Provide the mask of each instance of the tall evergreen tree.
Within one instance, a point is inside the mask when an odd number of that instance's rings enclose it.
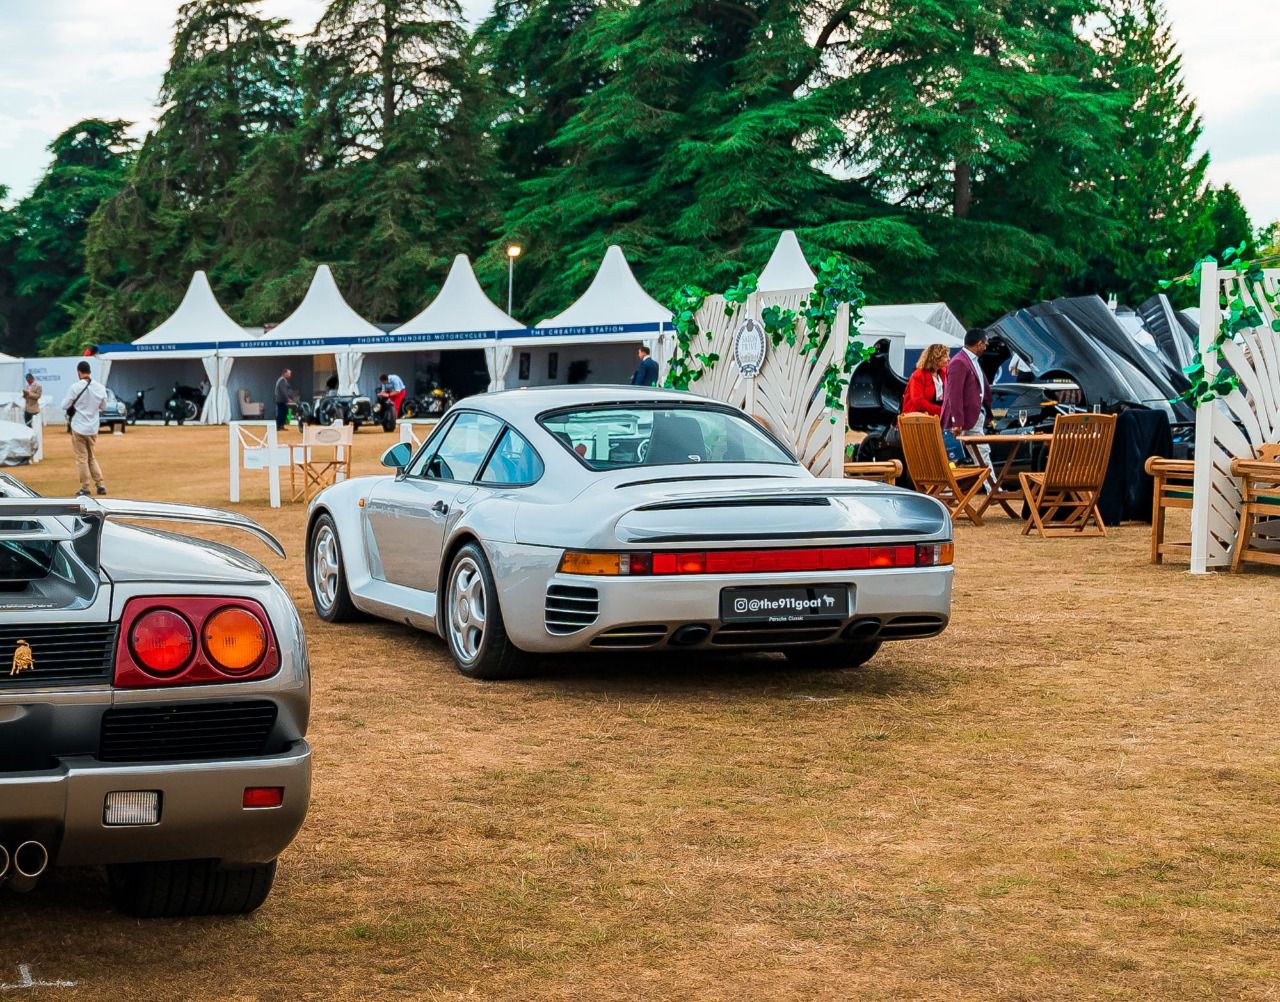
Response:
[[[305,226],[304,240],[310,253],[350,268],[353,305],[376,320],[403,319],[422,305],[426,275],[443,275],[443,266],[454,253],[472,251],[487,235],[495,186],[488,128],[491,111],[484,85],[475,71],[470,44],[456,0],[333,0],[318,24],[307,50],[308,128],[320,168],[312,180],[317,208]]]
[[[1070,287],[1103,295],[1113,293],[1126,303],[1137,304],[1155,292],[1158,280],[1183,272],[1212,242],[1210,215],[1214,203],[1205,181],[1209,155],[1199,150],[1202,123],[1182,78],[1181,59],[1169,29],[1163,0],[1114,0],[1099,42],[1105,78],[1122,99],[1121,131],[1105,181],[1097,187],[1116,223],[1110,239],[1098,241],[1087,269],[1066,283]]]
[[[121,192],[103,205],[92,221],[87,243],[90,289],[72,330],[59,346],[60,351],[93,342],[130,339],[141,334],[175,307],[194,268],[210,269],[217,284],[234,299],[259,271],[275,263],[235,256],[235,267],[224,275],[220,267],[228,246],[228,230],[238,224],[226,215],[229,188],[239,179],[257,143],[292,129],[297,121],[298,99],[294,82],[296,54],[282,20],[258,15],[259,0],[190,0],[179,8],[173,55],[159,92],[163,108],[157,127],[144,141],[136,166]]]
[[[87,289],[84,246],[89,220],[100,204],[120,191],[136,143],[125,134],[128,122],[90,119],[78,122],[58,136],[48,147],[53,159],[31,194],[20,203],[13,215],[17,240],[12,271],[15,280],[16,312],[24,322],[11,332],[10,343],[16,351],[32,354],[38,345],[66,331]]]
[[[1249,216],[1236,190],[1228,183],[1212,191],[1209,217],[1210,243],[1203,253],[1218,256],[1228,247],[1242,247],[1238,257],[1252,258],[1257,252],[1256,235]]]
[[[563,307],[583,286],[610,242],[623,243],[649,285],[659,291],[691,281],[718,282],[735,276],[743,260],[763,260],[781,228],[797,228],[813,253],[837,248],[865,258],[870,252],[901,263],[928,253],[911,224],[875,203],[857,181],[837,179],[824,168],[843,139],[838,124],[844,96],[840,84],[814,80],[815,52],[810,7],[804,3],[751,0],[731,5],[683,0],[651,0],[644,4],[605,5],[581,26],[575,56],[600,83],[573,104],[570,115],[548,146],[547,165],[520,186],[518,199],[508,215],[508,232],[525,238],[529,253],[521,262],[533,285],[524,309],[531,316]]]

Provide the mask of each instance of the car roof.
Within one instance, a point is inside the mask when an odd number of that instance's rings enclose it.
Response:
[[[481,394],[459,401],[459,407],[475,406],[489,411],[509,421],[529,420],[544,412],[569,407],[617,404],[622,405],[674,403],[699,406],[724,406],[720,401],[683,391],[634,386],[589,384],[585,385],[532,387]]]

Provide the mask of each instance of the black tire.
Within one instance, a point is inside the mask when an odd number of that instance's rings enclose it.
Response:
[[[360,420],[352,420],[353,432],[358,432],[363,422]]]
[[[193,401],[187,400],[183,400],[179,406],[186,420],[194,420],[198,417],[199,409]]]
[[[384,432],[391,432],[395,430],[396,424],[396,419],[394,407],[389,404],[384,413],[381,424]]]
[[[159,863],[117,864],[108,867],[109,892],[114,907],[125,914],[140,918],[165,918],[221,914],[247,914],[257,909],[267,898],[272,888],[276,867],[276,861],[244,868],[223,868],[217,860],[185,860]]]
[[[804,646],[785,649],[783,653],[787,660],[799,667],[814,669],[852,669],[860,667],[876,655],[882,645],[880,639],[862,642],[846,642],[834,644]]]
[[[530,654],[517,648],[508,638],[497,597],[497,590],[491,570],[481,547],[473,541],[458,550],[449,566],[440,613],[441,633],[459,672],[468,678],[480,680],[501,680],[527,676],[532,670],[536,661]],[[464,570],[469,574],[474,573],[474,583],[483,593],[483,624],[473,653],[465,649],[460,633],[468,633],[477,628],[472,621],[457,631],[453,618],[457,590],[462,581],[461,574]]]
[[[416,413],[415,401],[411,399],[405,401],[401,409],[400,420],[412,419]]]
[[[329,514],[323,513],[316,520],[309,535],[306,558],[306,577],[317,615],[326,622],[335,623],[351,622],[360,618],[359,611],[351,600],[345,573],[345,563],[342,555],[340,539],[334,521]],[[317,556],[322,545],[331,546],[332,574],[332,600],[326,601],[328,588],[321,588],[316,577]],[[326,559],[325,578],[329,579],[329,567]],[[330,544],[324,544],[327,535]]]

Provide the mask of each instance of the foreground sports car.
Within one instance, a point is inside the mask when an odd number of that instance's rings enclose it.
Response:
[[[863,663],[886,641],[937,635],[950,619],[952,528],[945,507],[930,498],[883,485],[815,479],[767,432],[736,409],[686,393],[637,388],[574,386],[512,391],[471,397],[457,404],[415,455],[402,443],[383,456],[396,475],[352,479],[323,490],[311,503],[307,533],[307,575],[317,613],[328,621],[348,620],[361,610],[442,634],[460,671],[473,678],[507,678],[528,671],[534,655],[554,652],[683,648],[779,650],[796,659],[851,666]]]
[[[234,527],[253,533],[282,555],[279,544],[255,523],[239,515],[184,505],[89,499],[39,499],[12,477],[0,476],[0,882],[19,890],[30,889],[48,865],[107,865],[112,901],[137,917],[246,912],[259,906],[271,890],[276,859],[301,827],[309,802],[310,750],[304,737],[310,708],[307,648],[295,606],[277,580],[257,562],[231,547],[153,529],[119,524],[119,519],[172,520]]]

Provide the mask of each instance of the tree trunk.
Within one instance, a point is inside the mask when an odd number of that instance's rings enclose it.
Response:
[[[955,218],[967,218],[969,214],[971,205],[971,173],[972,169],[970,164],[957,160],[954,169],[954,190],[953,211]]]

